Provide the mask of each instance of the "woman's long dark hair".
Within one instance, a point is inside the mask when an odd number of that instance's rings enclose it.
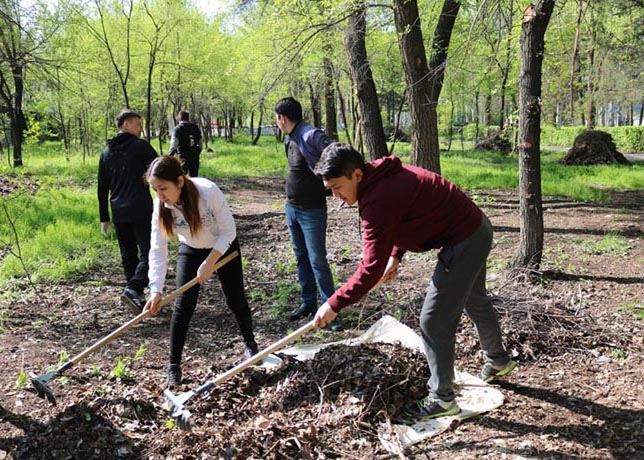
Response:
[[[199,191],[189,177],[185,176],[180,160],[174,156],[160,156],[151,163],[144,177],[148,183],[151,177],[172,182],[178,186],[180,177],[183,177],[184,186],[181,188],[180,199],[184,213],[185,218],[189,226],[191,235],[195,235],[201,230],[201,219],[198,205],[199,201]],[[174,235],[173,228],[173,218],[170,210],[160,203],[159,214],[159,225],[166,237],[170,238]]]

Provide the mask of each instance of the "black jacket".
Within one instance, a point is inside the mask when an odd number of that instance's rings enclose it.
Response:
[[[201,142],[202,140],[202,136],[201,132],[196,124],[189,122],[182,121],[174,127],[173,136],[177,140],[172,143],[170,152],[171,156],[177,154],[181,157],[188,158],[200,155],[202,148]]]
[[[111,207],[113,223],[135,222],[144,219],[151,219],[152,211],[152,200],[148,185],[144,181],[144,175],[149,165],[157,156],[156,151],[146,142],[129,133],[120,133],[107,142],[107,146],[102,153],[99,161],[98,180],[98,194],[100,222],[109,222],[108,197]]]

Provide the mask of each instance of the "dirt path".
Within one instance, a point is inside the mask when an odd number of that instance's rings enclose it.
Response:
[[[438,437],[415,446],[399,456],[386,453],[375,436],[410,396],[422,391],[422,360],[396,349],[355,349],[346,361],[346,350],[309,365],[293,362],[273,375],[251,370],[196,401],[191,408],[196,424],[191,434],[174,429],[161,405],[167,349],[168,310],[146,322],[66,373],[67,378],[51,381],[59,404],[52,408],[28,390],[15,386],[21,369],[39,374],[58,360],[59,351],[78,352],[128,319],[128,314],[116,301],[121,282],[118,266],[81,281],[42,287],[38,297],[27,290],[17,296],[0,300],[1,335],[0,416],[0,459],[130,459],[353,458],[366,459],[403,458],[451,460],[480,459],[571,459],[575,460],[644,459],[643,321],[635,318],[644,301],[644,197],[641,192],[617,195],[609,206],[549,199],[544,202],[545,244],[543,283],[528,286],[505,278],[505,267],[518,241],[518,198],[511,192],[491,191],[475,195],[495,226],[495,245],[489,260],[489,287],[501,317],[507,344],[521,364],[499,387],[507,400],[498,410],[464,421]],[[297,286],[283,214],[280,180],[220,181],[233,207],[241,240],[247,288],[260,347],[268,345],[296,327],[282,316],[297,304]],[[187,392],[241,359],[241,340],[215,282],[205,291],[190,329],[184,365]],[[304,341],[317,342],[357,336],[384,314],[391,314],[417,330],[420,304],[435,261],[435,254],[406,256],[399,281],[381,289],[342,315],[348,330],[338,334],[323,332],[308,335]],[[356,209],[339,208],[330,200],[328,253],[339,281],[349,278],[360,257],[360,239]],[[476,335],[465,319],[457,340],[458,367],[476,373],[480,365]],[[600,250],[608,232],[622,243],[613,253]],[[404,370],[408,383],[392,388],[391,379]],[[131,359],[142,344],[146,347],[140,359]],[[115,372],[119,358],[126,372]]]

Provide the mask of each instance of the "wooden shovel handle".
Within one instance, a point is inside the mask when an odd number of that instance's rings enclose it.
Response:
[[[88,355],[106,345],[118,337],[149,316],[149,311],[144,311],[127,322],[80,353],[60,367],[68,368],[80,361]],[[186,291],[198,283],[198,278],[197,276],[159,301],[161,306],[169,304]],[[215,265],[215,270],[219,269],[239,255],[238,251],[234,251],[226,257],[219,260]]]

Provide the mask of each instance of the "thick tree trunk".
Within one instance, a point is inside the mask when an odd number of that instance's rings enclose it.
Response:
[[[24,67],[13,62],[11,65],[13,75],[14,85],[13,107],[11,113],[11,127],[13,143],[13,163],[14,167],[18,167],[23,166],[22,155],[22,146],[24,138],[24,132],[27,127],[25,117],[22,108],[23,104],[24,86]]]
[[[399,38],[399,43],[407,84],[408,104],[410,109],[411,127],[411,163],[435,172],[440,173],[440,159],[437,105],[442,88],[449,44],[456,16],[460,7],[460,1],[445,0],[434,35],[431,58],[428,65],[422,34],[417,4],[417,0],[394,0],[394,15]]]
[[[520,227],[520,241],[518,250],[511,264],[514,271],[531,270],[539,270],[543,248],[543,224],[540,157],[541,86],[542,68],[544,52],[544,37],[553,9],[555,0],[539,0],[524,10],[521,38],[521,65],[519,95],[519,137],[518,141],[519,161]]]
[[[365,42],[366,24],[366,10],[362,2],[358,9],[348,18],[348,24],[344,40],[344,44],[356,89],[361,113],[361,128],[356,127],[356,132],[360,131],[363,137],[369,157],[373,160],[387,155],[387,146],[376,89],[367,55]]]
[[[334,69],[331,61],[326,55],[323,59],[324,70],[325,74],[325,126],[327,135],[333,139],[338,140],[337,123],[337,112],[335,100],[334,81]]]

